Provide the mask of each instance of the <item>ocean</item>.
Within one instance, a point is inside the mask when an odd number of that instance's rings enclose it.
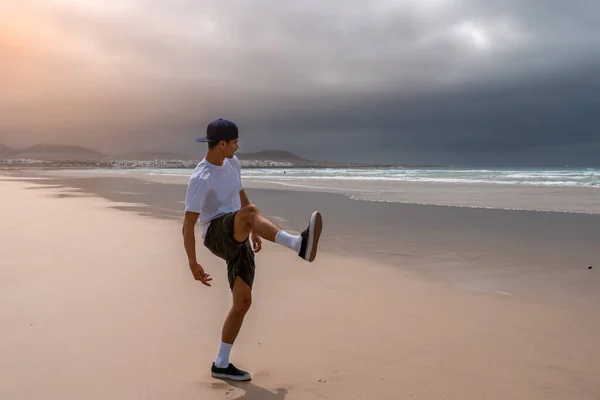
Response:
[[[528,169],[493,169],[433,168],[243,168],[243,177],[249,179],[271,180],[276,181],[312,180],[319,181],[325,180],[342,181],[366,181],[427,183],[460,184],[522,185],[527,186],[600,188],[600,168]],[[152,175],[190,175],[192,169],[122,169],[110,171],[115,173],[124,174],[130,173]],[[88,170],[83,172],[102,172],[97,170]]]
[[[249,189],[271,189],[326,192],[343,194],[354,200],[477,208],[600,214],[600,168],[529,169],[519,168],[494,169],[490,168],[301,168],[246,168],[242,171],[245,187]],[[185,183],[193,169],[158,169],[136,168],[128,169],[79,170],[78,173],[141,176],[146,176],[155,181]]]

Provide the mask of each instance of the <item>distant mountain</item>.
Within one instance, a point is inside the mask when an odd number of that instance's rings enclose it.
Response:
[[[126,155],[115,157],[119,159],[136,160],[195,160],[203,157],[203,155],[198,155],[194,156],[189,154],[184,153],[168,152],[160,152],[144,152],[134,153]]]
[[[122,155],[110,155],[85,147],[74,145],[60,145],[39,144],[22,149],[14,149],[8,146],[0,145],[0,157],[21,158],[45,160],[68,160],[87,161],[108,160],[112,159],[125,160],[199,160],[204,157],[204,153],[193,155],[185,153],[162,151],[152,151],[140,152]],[[284,162],[303,165],[311,164],[312,162],[289,152],[280,150],[268,150],[252,153],[235,153],[240,160],[259,161],[269,161]]]
[[[14,151],[11,157],[14,158],[25,158],[45,160],[97,160],[104,159],[108,156],[104,154],[94,150],[85,147],[73,145],[59,145],[40,144]]]
[[[21,159],[29,159],[49,161],[54,165],[110,165],[112,160],[150,162],[157,160],[177,160],[186,165],[193,161],[200,161],[204,156],[204,152],[193,155],[182,153],[158,151],[141,152],[125,155],[108,155],[92,149],[75,145],[59,145],[39,144],[23,149],[14,149],[8,146],[0,145],[0,158]],[[247,165],[252,165],[270,167],[277,167],[283,165],[297,167],[380,167],[384,166],[393,167],[415,167],[419,165],[397,164],[367,164],[359,163],[314,161],[305,159],[287,151],[279,150],[268,150],[251,153],[236,153],[238,158]],[[160,165],[165,164],[161,161]]]
[[[286,151],[276,150],[269,150],[252,153],[235,153],[240,160],[257,161],[271,161],[286,162],[296,164],[306,164],[312,162]],[[114,158],[132,160],[201,160],[205,155],[204,151],[194,155],[184,153],[157,151],[149,151],[117,156]]]
[[[11,156],[15,153],[15,149],[5,145],[1,144],[0,145],[0,157],[7,157]]]

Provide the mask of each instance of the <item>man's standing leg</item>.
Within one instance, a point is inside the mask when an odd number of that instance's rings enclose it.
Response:
[[[255,264],[254,254],[247,235],[244,240],[238,241],[234,240],[234,225],[238,212],[233,212],[213,220],[206,234],[205,244],[213,253],[226,261],[227,265],[227,276],[233,299],[233,304],[223,324],[221,340],[218,353],[211,369],[212,377],[242,381],[251,380],[250,374],[235,367],[229,360],[232,347],[243,323],[244,318],[250,307],[252,302],[251,288],[254,280]]]
[[[222,340],[224,343],[233,344],[233,343],[237,337],[243,322],[244,318],[252,303],[252,295],[250,286],[238,276],[235,279],[232,291],[233,301],[233,305],[228,314],[225,321],[222,333]]]
[[[213,377],[240,380],[250,380],[250,374],[237,368],[231,364],[229,360],[232,347],[237,337],[243,322],[244,318],[250,307],[252,302],[251,288],[244,280],[237,276],[234,281],[232,290],[233,304],[225,320],[222,331],[222,336],[219,351],[212,370]]]

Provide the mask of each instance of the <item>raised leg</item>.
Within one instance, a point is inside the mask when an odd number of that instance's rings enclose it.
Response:
[[[239,242],[245,241],[248,237],[251,231],[255,232],[262,238],[275,243],[275,237],[280,230],[280,228],[264,216],[254,204],[249,204],[238,211],[235,217],[234,224],[234,239]]]
[[[262,238],[285,246],[295,251],[303,259],[310,262],[314,261],[316,255],[323,224],[320,212],[316,211],[312,213],[308,226],[300,235],[292,235],[281,229],[262,214],[255,205],[250,204],[244,207],[236,214],[234,222],[234,239],[239,242],[246,241],[251,231],[255,232]]]

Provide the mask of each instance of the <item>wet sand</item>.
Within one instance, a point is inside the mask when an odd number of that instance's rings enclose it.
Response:
[[[597,265],[600,269],[600,215],[437,206],[391,202],[375,202],[354,200],[338,193],[256,188],[251,184],[246,189],[251,201],[282,228],[297,232],[303,229],[312,210],[319,209],[327,218],[328,222],[322,244],[322,249],[335,254],[346,255],[399,267],[406,273],[446,282],[467,290],[488,291],[521,296],[553,302],[570,301],[583,295],[600,300],[599,281],[590,278],[587,267]],[[33,191],[55,186],[71,188],[70,194],[98,196],[119,204],[112,207],[150,217],[181,221],[185,186],[180,180],[151,178],[103,176],[97,177],[47,176],[42,179],[30,181],[43,184]]]

